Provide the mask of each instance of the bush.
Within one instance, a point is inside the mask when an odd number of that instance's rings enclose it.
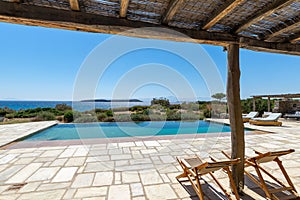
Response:
[[[57,104],[55,107],[56,110],[63,111],[72,110],[72,107],[67,105],[68,104]]]
[[[11,119],[15,117],[15,114],[13,113],[9,113],[11,114],[7,114],[6,113],[5,118]]]
[[[128,122],[132,121],[131,116],[128,114],[119,114],[114,116],[115,121],[122,122]]]
[[[166,121],[167,117],[166,115],[162,115],[158,114],[160,115],[154,114],[153,114],[149,116],[150,120],[153,121]],[[147,119],[146,121],[148,121]]]
[[[199,114],[191,113],[182,113],[181,116],[181,120],[199,120],[200,119],[200,115]]]
[[[206,118],[211,118],[211,110],[207,108],[206,108],[204,109],[203,110],[203,116]]]
[[[57,116],[56,119],[57,120],[61,122],[63,121],[63,116]]]
[[[134,112],[138,112],[136,111],[140,112],[143,112],[144,110],[149,108],[149,106],[134,106],[130,108],[129,107],[129,111]]]
[[[114,122],[115,121],[113,117],[108,117],[104,119],[103,122]]]
[[[181,120],[181,113],[180,112],[176,112],[172,111],[173,112],[168,111],[170,112],[167,112],[167,119],[168,121],[172,121]]]
[[[5,108],[0,108],[0,116],[5,116],[6,114],[10,114],[15,113],[15,111],[7,107],[3,107]]]
[[[108,117],[113,117],[113,113],[112,110],[108,110],[105,112]]]
[[[104,121],[104,119],[108,117],[106,114],[107,113],[97,113],[97,117],[98,121]]]
[[[73,113],[72,111],[67,111],[64,115],[64,121],[68,123],[71,122],[73,122],[74,118]]]
[[[95,116],[85,115],[86,116],[82,116],[78,118],[75,118],[74,123],[83,123],[94,122],[98,122],[97,118]]]
[[[34,119],[34,121],[47,121],[54,120],[56,119],[54,114],[50,112],[46,111],[41,111],[41,113],[40,111]]]
[[[164,107],[169,107],[170,105],[170,103],[168,99],[164,98],[158,98],[160,99],[153,98],[151,102],[151,105],[156,105],[156,104],[160,105]]]
[[[140,114],[131,114],[130,116],[133,122],[134,121],[150,121],[150,117],[148,115]]]

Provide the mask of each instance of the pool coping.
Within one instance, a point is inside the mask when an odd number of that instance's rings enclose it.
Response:
[[[202,139],[216,137],[214,138],[225,137],[230,137],[232,132],[215,132],[217,133],[193,134],[178,134],[174,135],[152,136],[144,136],[126,137],[104,138],[98,138],[76,139],[67,140],[37,141],[17,141],[8,145],[1,147],[0,149],[12,149],[27,148],[50,147],[59,146],[82,145],[104,144],[111,143],[118,143],[133,142],[144,141],[163,140],[167,140],[198,139]],[[267,132],[245,131],[245,135],[267,134]]]
[[[58,123],[57,119],[56,121],[48,121],[32,122],[17,124],[13,124],[1,125],[0,127],[4,130],[0,130],[0,135],[2,134],[6,135],[5,136],[7,141],[1,141],[0,145],[0,149],[12,143],[14,143],[23,139],[27,137],[43,130],[45,130],[49,128],[58,124]],[[23,127],[30,126],[28,125],[32,126],[32,128],[28,130]],[[6,133],[10,131],[8,130],[11,130],[11,133]],[[2,137],[3,139],[3,135],[2,135]]]

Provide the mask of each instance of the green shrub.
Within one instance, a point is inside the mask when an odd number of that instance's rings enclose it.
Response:
[[[63,116],[57,116],[56,119],[57,120],[61,122],[63,121]]]
[[[95,116],[85,115],[86,116],[82,116],[78,118],[76,118],[74,119],[74,123],[83,123],[94,122],[98,122],[97,118]]]
[[[108,117],[106,114],[107,113],[97,113],[97,117],[98,121],[104,121],[104,119]]]
[[[0,116],[5,116],[6,114],[10,114],[15,113],[15,111],[7,107],[3,107],[5,108],[0,108]]]
[[[108,111],[104,109],[100,109],[98,108],[94,110],[96,114],[97,113],[104,113]]]
[[[103,118],[103,122],[114,122],[115,121],[113,117],[108,117],[104,119]]]
[[[131,116],[128,114],[119,114],[114,116],[115,121],[122,122],[127,122],[132,121]]]
[[[159,114],[161,115],[153,114],[149,116],[150,120],[153,121],[166,121],[167,117],[168,116],[164,115]],[[147,121],[149,120],[144,120]]]
[[[72,107],[67,105],[68,104],[57,104],[55,107],[56,110],[63,111],[72,110]]]
[[[72,111],[67,111],[64,115],[64,121],[68,123],[71,122],[73,122],[74,118],[73,113]]]
[[[134,112],[139,111],[141,112],[144,111],[144,110],[149,108],[149,106],[134,106],[130,108],[129,107],[129,111],[133,112],[136,111]]]
[[[181,120],[199,120],[200,119],[200,115],[199,114],[191,113],[182,113],[181,116]]]
[[[15,117],[15,114],[13,113],[9,113],[11,114],[7,114],[6,113],[5,118],[11,119]]]
[[[148,115],[140,114],[134,114],[136,113],[130,115],[130,116],[133,122],[134,121],[150,121],[150,117]]]
[[[160,99],[153,98],[151,102],[151,105],[156,105],[156,104],[160,105],[164,107],[169,107],[170,105],[170,103],[168,99],[164,98],[158,98]]]
[[[203,110],[203,116],[206,118],[211,118],[211,110],[207,108],[206,108],[204,109]]]
[[[46,111],[41,111],[41,113],[40,111],[34,119],[34,121],[47,121],[54,120],[56,119],[54,114],[50,112]]]
[[[179,112],[167,112],[167,120],[170,121],[174,121],[181,120],[181,113]]]
[[[113,114],[112,110],[108,110],[105,112],[108,117],[112,117],[113,115]]]

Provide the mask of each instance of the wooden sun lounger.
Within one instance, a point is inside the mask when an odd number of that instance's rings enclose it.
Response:
[[[286,155],[295,151],[294,149],[290,149],[290,150],[271,152],[263,153],[256,151],[254,152],[259,155],[253,157],[247,158],[245,160],[245,168],[250,167],[254,167],[257,174],[259,180],[252,175],[252,174],[245,170],[245,174],[264,191],[267,197],[268,198],[273,200],[279,200],[280,198],[276,196],[276,193],[286,191],[290,193],[290,195],[283,199],[294,199],[298,197],[299,197],[299,195],[296,190],[282,163],[282,161],[278,158],[281,156]],[[287,184],[285,184],[270,173],[261,166],[262,163],[272,162],[272,161],[276,162],[287,182]],[[277,183],[281,186],[281,187],[274,189],[269,189],[263,177],[263,173],[267,175]],[[230,157],[225,152],[221,152],[227,157]]]
[[[278,121],[278,120],[281,116],[283,114],[279,113],[270,113],[268,117],[264,118],[253,118],[249,120],[249,123],[255,125],[259,125],[268,126],[270,125],[281,126],[282,124],[283,123]]]
[[[210,175],[216,183],[228,198],[228,199],[232,199],[230,192],[226,191],[226,190],[221,184],[218,180],[213,174],[215,171],[224,169],[223,170],[227,173],[230,183],[230,185],[234,194],[236,199],[240,199],[236,188],[234,184],[232,176],[229,167],[240,162],[240,159],[236,159],[224,161],[216,162],[204,162],[197,156],[193,156],[195,157],[185,158],[183,159],[177,158],[177,160],[182,168],[184,172],[175,178],[178,180],[182,178],[188,178],[193,188],[197,194],[200,199],[201,200],[205,199],[204,198],[203,193],[201,186],[200,179],[205,175]]]
[[[270,126],[282,126],[282,122],[276,121],[265,121],[251,120],[250,118],[249,122],[250,124],[255,125]]]

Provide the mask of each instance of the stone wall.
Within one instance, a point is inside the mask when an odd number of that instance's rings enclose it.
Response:
[[[276,101],[275,102],[275,106],[274,104],[273,112],[286,113],[295,113],[296,111],[300,111],[300,101],[298,100],[278,100]]]

